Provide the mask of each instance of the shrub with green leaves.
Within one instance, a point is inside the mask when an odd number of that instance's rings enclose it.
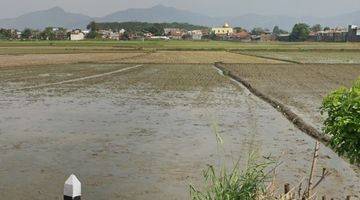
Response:
[[[330,146],[340,155],[345,156],[349,158],[351,163],[360,163],[360,79],[358,79],[351,88],[341,88],[333,92],[324,99],[321,110],[322,114],[326,113],[327,117],[325,121],[325,127],[324,129],[325,133],[331,136]]]

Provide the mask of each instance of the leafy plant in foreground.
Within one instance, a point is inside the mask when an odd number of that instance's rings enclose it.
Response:
[[[331,147],[335,149],[335,150],[339,155],[343,155],[349,158],[351,163],[360,163],[360,79],[358,79],[352,87],[348,89],[346,88],[341,88],[333,92],[324,99],[321,110],[322,112],[327,114],[324,131],[332,137],[330,143]]]
[[[216,171],[214,166],[209,166],[203,173],[204,180],[206,187],[203,191],[197,190],[194,186],[190,185],[190,192],[192,200],[245,200],[264,199],[264,196],[266,196],[266,183],[270,177],[264,172],[266,167],[268,167],[270,163],[256,164],[253,160],[251,157],[247,167],[243,172],[241,172],[237,163],[229,173],[224,165],[218,173]]]
[[[198,189],[192,185],[190,185],[190,196],[192,200],[277,200],[308,200],[317,198],[316,189],[325,178],[330,175],[330,172],[323,168],[323,173],[317,182],[314,182],[313,176],[316,165],[320,143],[316,142],[310,174],[306,188],[303,191],[303,183],[304,179],[295,187],[291,189],[289,184],[284,185],[286,186],[285,193],[278,195],[276,191],[275,180],[275,170],[279,165],[275,166],[272,170],[268,170],[270,166],[275,163],[266,159],[268,161],[266,162],[259,163],[257,157],[257,147],[252,145],[252,141],[249,147],[250,151],[245,170],[241,170],[239,165],[241,161],[237,161],[233,168],[228,171],[225,163],[221,157],[222,163],[219,171],[212,165],[208,165],[207,169],[203,171],[203,176],[204,180],[202,188]],[[225,149],[223,147],[223,140],[219,132],[219,128],[215,122],[211,124],[215,134],[218,149],[225,153]]]
[[[267,184],[272,177],[264,171],[274,162],[257,163],[256,155],[255,151],[250,151],[248,161],[245,171],[241,171],[239,165],[239,160],[230,171],[224,163],[220,166],[220,171],[217,172],[214,166],[210,165],[203,171],[204,185],[203,191],[197,189],[192,185],[190,185],[190,195],[192,200],[244,200],[267,199],[273,199],[266,196],[267,190]],[[219,133],[216,122],[212,124],[216,137],[218,148],[225,152],[223,148],[223,140]]]

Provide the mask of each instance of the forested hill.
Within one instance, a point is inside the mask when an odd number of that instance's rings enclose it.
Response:
[[[98,29],[107,29],[118,30],[125,29],[127,32],[132,33],[147,32],[151,32],[153,33],[159,31],[163,31],[164,28],[178,28],[188,30],[195,30],[208,29],[208,27],[189,24],[187,23],[179,23],[175,22],[171,23],[158,23],[138,22],[113,22],[111,23],[106,22],[102,23],[96,23]]]

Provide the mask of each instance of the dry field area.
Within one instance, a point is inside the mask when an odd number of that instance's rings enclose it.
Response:
[[[319,110],[323,98],[332,91],[342,86],[348,87],[352,85],[353,81],[360,76],[360,65],[340,64],[308,64],[304,65],[288,64],[258,64],[254,65],[240,64],[237,65],[229,64],[225,66],[235,74],[241,77],[263,93],[281,102],[289,107],[298,114],[321,130],[322,124],[322,118]]]
[[[267,58],[273,58],[293,61],[301,63],[307,63],[311,64],[311,63],[334,64],[360,64],[360,51],[349,52],[339,51],[316,51],[294,52],[271,52],[261,51],[257,51],[255,52],[247,53],[256,56]]]
[[[13,55],[34,54],[67,54],[88,53],[106,53],[131,52],[139,50],[135,48],[122,47],[92,46],[88,47],[84,46],[68,46],[70,47],[62,46],[43,46],[39,47],[33,46],[7,46],[3,47],[0,42],[0,55]]]
[[[226,158],[229,164],[240,158],[240,166],[244,166],[250,149],[258,151],[260,156],[270,156],[277,161],[284,163],[279,167],[276,182],[280,189],[286,181],[294,185],[309,173],[312,150],[315,141],[297,129],[278,112],[269,105],[251,94],[244,88],[222,75],[211,65],[170,65],[150,64],[118,73],[81,81],[28,89],[23,90],[23,86],[32,86],[106,73],[127,68],[134,65],[114,64],[66,64],[34,67],[30,69],[21,67],[0,69],[1,74],[0,87],[5,89],[0,91],[0,193],[4,199],[26,200],[31,199],[61,199],[63,182],[69,174],[75,173],[83,183],[83,199],[189,199],[188,186],[190,182],[196,185],[200,184],[201,171],[209,164],[217,165],[220,160]],[[359,190],[360,177],[351,166],[326,147],[322,146],[316,176],[320,175],[322,166],[328,168],[332,174],[319,188],[319,193],[339,198],[349,194],[356,195]],[[218,132],[224,140],[225,153],[219,153],[213,127],[218,124]]]
[[[221,51],[159,51],[145,56],[139,57],[135,59],[124,59],[123,62],[126,63],[137,63],[160,64],[165,63],[174,64],[178,63],[191,64],[212,64],[216,62],[233,63],[279,63],[281,62],[269,59],[257,58],[252,56],[242,55],[234,53],[227,52]]]
[[[145,53],[139,52],[123,52],[119,53],[91,53],[69,54],[34,54],[12,55],[0,55],[0,67],[8,67],[29,66],[59,64],[79,63],[84,62],[88,62],[90,63],[95,62],[99,63],[107,61],[114,61],[119,62],[126,58],[132,58],[145,55]]]
[[[102,53],[90,53],[58,54],[51,53],[49,54],[30,54],[8,55],[0,55],[0,67],[8,67],[31,66],[48,65],[55,64],[86,63],[143,63],[152,64],[161,63],[174,64],[178,63],[191,64],[189,63],[198,64],[212,64],[219,61],[227,63],[282,63],[279,61],[275,61],[270,59],[266,59],[226,52],[216,51],[212,52],[198,51],[174,51],[164,52],[166,51],[152,53],[138,52],[132,52]]]

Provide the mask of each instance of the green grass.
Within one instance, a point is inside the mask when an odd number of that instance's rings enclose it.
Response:
[[[0,47],[96,47],[119,48],[139,48],[152,49],[175,50],[256,50],[279,51],[303,51],[320,49],[321,50],[360,50],[360,43],[328,43],[308,42],[296,43],[276,42],[254,43],[244,43],[233,41],[177,41],[173,40],[169,41],[107,41],[87,40],[82,41],[0,41]]]
[[[194,186],[190,185],[190,194],[192,200],[251,200],[266,199],[268,200],[273,199],[268,193],[267,188],[267,184],[271,178],[265,171],[270,163],[262,163],[258,164],[254,162],[255,158],[249,158],[249,161],[247,167],[244,171],[239,171],[239,166],[237,163],[234,167],[229,173],[224,165],[217,173],[214,166],[209,166],[203,173],[204,180],[204,184],[206,187],[202,190],[197,190]]]
[[[192,185],[190,185],[190,196],[192,200],[266,200],[270,200],[274,199],[271,192],[269,192],[267,186],[271,179],[270,173],[264,172],[275,162],[267,161],[260,163],[258,161],[258,150],[255,148],[249,147],[248,161],[244,170],[240,170],[240,161],[236,162],[231,170],[227,171],[226,159],[223,159],[225,152],[223,140],[219,132],[219,128],[216,122],[212,122],[212,128],[215,134],[221,165],[218,173],[213,165],[209,165],[206,170],[203,171],[203,187],[199,189]]]

